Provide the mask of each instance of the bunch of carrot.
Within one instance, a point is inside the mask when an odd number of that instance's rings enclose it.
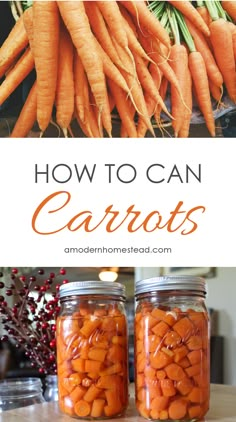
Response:
[[[31,71],[34,67],[36,71],[36,79],[10,137],[26,137],[36,120],[43,134],[47,128],[55,111],[56,122],[66,135],[71,131],[71,121],[76,119],[85,135],[89,137],[112,136],[112,113],[118,113],[121,124],[121,137],[144,137],[148,131],[154,136],[154,123],[162,130],[163,113],[171,120],[175,136],[188,137],[192,113],[193,92],[211,135],[215,137],[215,125],[211,100],[211,96],[221,104],[223,86],[232,100],[236,102],[235,59],[235,10],[233,1],[207,1],[197,2],[199,7],[195,8],[191,1],[167,1],[36,1],[23,13],[0,49],[0,77],[6,76],[0,87],[0,103],[1,105]],[[171,106],[169,111],[165,103],[166,95],[170,90]]]
[[[110,305],[106,307],[92,309],[95,305],[86,305],[81,302],[79,309],[70,316],[62,316],[57,318],[57,362],[58,376],[59,404],[62,411],[70,416],[86,418],[100,418],[117,416],[122,414],[126,408],[128,400],[128,365],[127,326],[125,317],[116,305]]]
[[[182,312],[180,308],[166,310],[156,307],[149,303],[143,303],[142,307],[136,315],[135,320],[135,350],[136,372],[136,404],[139,412],[144,418],[155,420],[201,420],[207,412],[209,405],[209,363],[208,330],[208,318],[204,312],[198,312],[191,309]]]
[[[192,114],[193,100],[197,105],[205,119],[206,125],[211,135],[215,137],[215,123],[213,105],[216,101],[216,107],[225,107],[222,100],[223,92],[227,93],[233,103],[236,103],[236,70],[235,66],[236,54],[236,27],[234,23],[236,19],[236,3],[232,1],[195,1],[196,8],[188,1],[174,1],[168,0],[168,2],[156,1],[152,2],[150,7],[163,24],[170,35],[172,42],[169,58],[172,67],[180,84],[184,102],[177,93],[175,89],[171,89],[171,112],[174,119],[172,125],[176,136],[187,137]]]

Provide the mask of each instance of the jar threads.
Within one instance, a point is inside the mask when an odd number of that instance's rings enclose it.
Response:
[[[45,402],[42,393],[42,383],[40,378],[26,377],[27,378],[11,378],[0,381],[0,413],[9,410],[23,407],[39,403]]]

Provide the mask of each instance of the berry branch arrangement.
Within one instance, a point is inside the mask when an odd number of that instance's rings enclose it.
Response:
[[[15,268],[7,269],[7,274],[3,271],[0,272],[0,322],[5,332],[1,336],[1,342],[11,340],[16,348],[22,348],[31,362],[31,368],[37,368],[40,374],[52,375],[57,373],[56,366],[56,341],[55,337],[56,327],[56,319],[60,310],[59,301],[57,293],[61,284],[65,284],[69,281],[65,279],[66,271],[63,267],[57,273],[49,272],[45,269],[38,269],[36,275],[22,274],[20,269]]]

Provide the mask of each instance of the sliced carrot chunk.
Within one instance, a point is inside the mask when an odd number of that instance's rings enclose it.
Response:
[[[91,414],[90,412],[91,417],[98,418],[102,416],[103,415],[103,411],[105,404],[105,399],[95,399],[92,404]]]
[[[80,330],[80,333],[86,337],[87,338],[91,336],[94,332],[101,324],[101,319],[97,319],[99,318],[92,320],[90,319],[86,321],[85,321],[83,326]]]
[[[192,377],[196,375],[200,374],[201,370],[201,364],[197,364],[193,365],[185,369],[186,372],[189,377]]]
[[[165,367],[165,370],[167,374],[168,378],[172,379],[170,380],[178,381],[184,378],[185,378],[186,375],[182,367],[175,363],[171,363]]]
[[[175,420],[181,419],[184,418],[187,412],[187,402],[182,399],[177,399],[173,401],[172,401],[169,407],[169,418]]]
[[[104,362],[107,352],[107,350],[102,348],[94,347],[95,348],[90,348],[90,350],[88,352],[88,358],[92,360],[101,361],[99,362]]]
[[[191,364],[192,365],[196,364],[200,362],[201,362],[202,358],[202,351],[200,350],[194,350],[190,352],[189,352],[187,356]]]
[[[206,398],[204,393],[204,389],[203,389],[199,387],[193,387],[191,391],[188,395],[188,399],[193,403],[201,403],[206,400],[204,399]]]
[[[169,399],[168,397],[161,396],[157,396],[159,397],[155,397],[151,402],[151,404],[150,408],[159,411],[165,410],[168,407]]]
[[[165,336],[165,335],[170,329],[169,325],[163,321],[161,321],[156,324],[156,325],[152,327],[151,331],[158,336],[162,338]]]
[[[178,381],[176,385],[177,390],[183,395],[185,396],[185,395],[189,394],[193,387],[193,382],[190,378],[186,377]]]
[[[157,353],[151,353],[150,356],[150,362],[151,366],[155,369],[162,369],[173,361],[173,357],[170,356],[162,350]]]
[[[176,389],[175,389],[173,381],[170,379],[166,378],[160,381],[161,388],[163,395],[163,396],[170,397],[174,396],[176,393]]]
[[[187,347],[184,344],[183,346],[177,347],[175,348],[174,352],[175,356],[174,357],[174,361],[177,363],[181,360],[187,355],[189,351]]]
[[[77,402],[76,403],[74,406],[75,414],[81,417],[84,417],[89,415],[90,413],[90,409],[91,407],[89,403],[84,400],[81,400]]]
[[[182,341],[186,341],[194,332],[194,328],[193,324],[188,317],[183,317],[173,325],[173,329],[179,334],[182,339]]]
[[[181,343],[181,338],[179,334],[175,331],[168,331],[164,337],[164,344],[169,347],[174,348]]]
[[[188,348],[191,350],[200,350],[202,347],[202,340],[201,336],[197,335],[193,336],[192,336],[188,339],[187,344]]]

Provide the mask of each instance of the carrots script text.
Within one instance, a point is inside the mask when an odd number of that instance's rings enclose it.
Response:
[[[83,231],[87,233],[93,232],[97,230],[102,230],[108,233],[113,233],[124,228],[128,233],[143,232],[152,233],[159,230],[165,230],[170,233],[178,232],[182,235],[188,235],[196,231],[198,227],[198,221],[206,210],[206,207],[202,205],[196,205],[188,210],[183,201],[174,204],[170,211],[162,212],[159,206],[155,209],[145,212],[141,210],[134,204],[129,204],[119,210],[116,205],[108,203],[102,211],[97,209],[80,209],[80,206],[75,212],[72,205],[72,196],[70,192],[66,191],[58,191],[49,195],[38,205],[33,214],[32,221],[32,228],[37,234],[44,235],[51,235],[66,230],[73,232]]]

